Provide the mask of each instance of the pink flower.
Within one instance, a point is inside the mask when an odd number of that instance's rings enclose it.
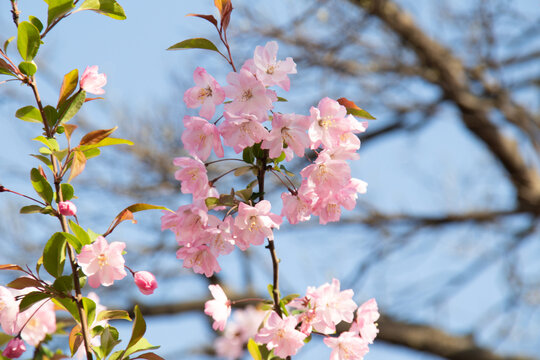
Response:
[[[375,322],[379,319],[380,315],[378,311],[378,307],[375,299],[372,298],[364,303],[358,308],[356,318],[352,324],[350,330],[352,332],[359,333],[363,340],[371,344],[376,337],[379,331]]]
[[[316,194],[320,196],[328,194],[329,192],[338,191],[349,183],[351,178],[351,171],[349,166],[345,160],[335,160],[331,158],[327,152],[323,151],[318,156],[314,164],[309,165],[301,171],[302,178],[306,178],[306,186],[313,188]]]
[[[215,107],[223,102],[225,98],[225,92],[214,78],[207,73],[205,69],[201,67],[197,67],[194,73],[194,81],[196,86],[189,89],[184,93],[184,101],[188,108],[195,108],[202,106],[199,115],[210,120],[215,112]]]
[[[364,356],[369,351],[367,343],[354,332],[342,332],[338,338],[326,337],[323,342],[333,350],[330,356],[330,360],[362,360]]]
[[[176,253],[177,258],[183,260],[183,268],[192,268],[195,273],[205,274],[205,276],[210,277],[216,272],[221,271],[216,255],[211,250],[207,244],[194,243],[196,244],[181,247]]]
[[[239,337],[231,336],[232,337],[226,336],[221,336],[223,337],[218,337],[215,341],[214,345],[217,355],[228,360],[235,360],[241,358],[243,351],[243,343]]]
[[[215,300],[210,300],[205,303],[205,308],[204,312],[213,318],[214,322],[212,326],[214,330],[218,330],[223,331],[225,327],[227,320],[231,313],[231,303],[222,289],[219,285],[209,285],[209,289],[211,293]]]
[[[198,241],[199,237],[203,234],[208,222],[208,210],[203,200],[199,200],[191,204],[180,206],[176,212],[165,211],[161,219],[162,223],[162,230],[169,229],[175,233],[178,244],[182,246],[191,246]]]
[[[267,138],[269,134],[262,124],[260,123],[255,115],[246,114],[236,115],[228,112],[224,112],[225,121],[219,125],[219,131],[223,138],[225,144],[232,147],[236,153],[240,153],[244,149]]]
[[[21,331],[21,338],[27,343],[33,346],[37,346],[44,339],[47,334],[53,334],[56,330],[56,319],[54,305],[50,300],[44,300],[35,304],[18,315],[17,320],[16,331]]]
[[[235,242],[233,238],[233,220],[232,216],[228,216],[222,221],[215,216],[209,215],[208,227],[205,231],[208,238],[208,244],[212,252],[217,255],[225,255],[231,253],[234,249]]]
[[[94,65],[86,68],[81,77],[80,82],[80,87],[85,91],[96,95],[100,95],[106,92],[101,88],[107,84],[107,78],[105,74],[98,74],[98,66]]]
[[[281,197],[283,202],[283,204],[281,216],[285,216],[288,220],[290,224],[297,224],[298,222],[307,221],[310,219],[313,205],[317,202],[317,195],[306,186],[301,186],[298,190],[298,195],[293,195],[289,193],[282,193]]]
[[[63,202],[59,202],[58,205],[58,209],[61,215],[66,216],[73,216],[76,214],[77,210],[76,206],[70,201],[65,201]]]
[[[336,101],[326,97],[318,103],[318,108],[312,107],[310,110],[311,125],[308,131],[308,133],[312,143],[311,148],[315,149],[322,144],[326,148],[331,148],[339,145],[340,137],[345,133],[352,130],[351,127],[354,121],[356,121],[351,115],[347,116],[347,112],[345,107],[341,105]]]
[[[238,115],[243,114],[250,114],[255,115],[261,122],[268,120],[268,111],[273,108],[273,102],[277,101],[277,96],[274,91],[267,89],[261,81],[256,78],[253,74],[246,69],[242,69],[238,72],[232,72],[227,75],[227,82],[230,84],[224,88],[227,96],[233,100],[232,102],[224,105],[225,111]]]
[[[274,353],[281,358],[285,358],[296,354],[299,349],[304,345],[303,341],[306,337],[306,335],[295,329],[297,322],[296,318],[293,316],[289,316],[282,319],[276,312],[272,312],[265,325],[258,333],[255,337],[255,341],[262,344],[266,344],[268,350],[274,349]]]
[[[6,346],[6,347],[2,353],[3,356],[11,359],[18,358],[26,351],[26,347],[22,339],[18,337],[15,337],[10,340]]]
[[[266,86],[278,85],[285,90],[288,91],[290,87],[290,81],[287,74],[297,74],[296,65],[291,57],[287,57],[285,61],[278,61],[277,58],[278,44],[274,41],[270,41],[263,47],[257,46],[254,53],[253,64],[257,78]]]
[[[19,313],[19,306],[12,292],[8,289],[0,285],[0,324],[4,332],[9,335],[15,335],[15,327],[18,311]]]
[[[181,191],[186,194],[190,193],[193,194],[194,199],[198,199],[205,198],[210,187],[208,183],[208,179],[206,167],[201,160],[187,157],[178,157],[180,158],[175,158],[173,162],[175,166],[179,166],[181,168],[175,172],[175,178],[181,182]]]
[[[122,255],[122,253],[126,245],[124,242],[112,242],[110,245],[104,237],[98,236],[94,243],[86,245],[82,248],[81,252],[77,257],[77,261],[82,270],[88,277],[88,281],[91,287],[96,288],[101,285],[106,286],[112,285],[115,280],[119,280],[123,278],[127,275],[124,266],[125,261]]]
[[[134,275],[134,280],[141,293],[148,295],[153,294],[154,291],[158,286],[155,276],[151,273],[147,271],[137,271]]]
[[[219,157],[223,157],[224,153],[219,132],[215,125],[200,117],[195,117],[185,116],[183,121],[185,129],[181,138],[185,148],[192,156],[197,157],[203,161],[207,160],[213,147],[215,154]]]
[[[244,251],[251,245],[259,245],[263,244],[265,238],[273,239],[273,228],[279,229],[279,227],[282,222],[282,218],[276,214],[270,213],[271,206],[270,202],[266,200],[262,200],[253,207],[244,203],[239,204],[238,214],[235,220],[235,226],[234,233],[236,236],[236,243],[240,249]]]
[[[290,161],[293,157],[293,152],[299,157],[303,157],[304,155],[305,148],[309,147],[310,141],[306,132],[309,126],[309,118],[303,115],[291,114],[283,114],[275,113],[272,122],[272,129],[268,137],[262,143],[261,148],[270,150],[269,154],[271,158],[276,158],[280,156],[282,151],[285,151],[287,161]],[[286,148],[283,147],[285,143]]]

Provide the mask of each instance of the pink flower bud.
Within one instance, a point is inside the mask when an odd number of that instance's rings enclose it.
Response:
[[[22,339],[17,337],[15,337],[9,341],[6,347],[2,353],[3,356],[11,359],[18,358],[26,351],[26,347]]]
[[[65,202],[60,202],[58,205],[58,209],[61,215],[66,216],[73,216],[76,214],[77,210],[76,206],[71,202],[69,201],[63,201]]]
[[[98,66],[94,65],[86,68],[82,75],[80,82],[80,87],[87,92],[92,94],[99,95],[103,94],[106,92],[101,88],[107,84],[107,78],[105,74],[98,74]]]
[[[135,283],[141,292],[145,295],[151,295],[158,286],[157,282],[154,275],[147,271],[139,271],[134,273],[134,279]]]

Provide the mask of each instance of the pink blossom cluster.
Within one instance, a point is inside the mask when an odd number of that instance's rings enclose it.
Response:
[[[263,344],[276,355],[282,358],[295,355],[304,344],[304,339],[314,333],[325,336],[324,343],[332,349],[330,360],[361,360],[368,351],[378,332],[376,322],[379,317],[378,307],[375,299],[370,299],[358,307],[352,299],[355,293],[350,289],[341,291],[339,280],[333,279],[332,283],[327,283],[317,287],[308,287],[305,297],[293,299],[288,305],[295,310],[291,315],[279,315],[274,311],[262,311],[251,308],[236,311],[232,323],[227,324],[227,320],[231,312],[231,303],[218,285],[211,285],[210,289],[215,299],[206,302],[205,313],[214,319],[214,329],[224,330],[223,336],[217,339],[215,346],[218,355],[231,359],[239,358],[242,353],[242,349],[249,338],[253,338],[258,344]],[[351,323],[349,330],[335,336],[336,326],[341,322]]]
[[[0,325],[5,333],[9,335],[16,336],[8,344],[3,353],[4,356],[11,358],[19,357],[26,349],[24,342],[32,346],[37,346],[44,339],[47,334],[53,334],[56,330],[56,319],[54,305],[50,300],[43,300],[36,303],[24,311],[19,312],[19,302],[18,297],[32,291],[37,291],[37,289],[31,288],[27,288],[23,291],[10,289],[0,286]]]
[[[200,107],[199,116],[185,116],[182,143],[191,156],[175,158],[173,164],[179,167],[174,176],[180,181],[182,193],[193,195],[192,204],[182,206],[174,213],[166,212],[162,219],[162,230],[168,229],[174,232],[178,245],[177,258],[183,259],[183,266],[208,277],[221,270],[217,258],[221,255],[229,254],[236,246],[243,251],[254,245],[262,245],[265,238],[273,239],[273,229],[279,229],[285,216],[291,224],[309,220],[312,214],[318,216],[321,224],[339,220],[342,206],[350,211],[354,208],[358,194],[366,192],[367,183],[351,177],[351,170],[347,161],[357,159],[360,142],[356,134],[365,131],[367,124],[358,121],[338,102],[329,98],[322,99],[316,107],[312,107],[309,116],[274,112],[274,104],[278,99],[276,92],[268,87],[277,86],[288,91],[291,85],[288,75],[296,73],[296,65],[290,56],[284,60],[277,60],[278,44],[272,40],[263,47],[257,45],[253,58],[247,60],[239,71],[229,73],[226,77],[228,85],[223,87],[202,68],[196,68],[194,75],[195,86],[185,91],[184,100],[189,109]],[[206,203],[207,198],[219,198],[220,194],[208,177],[206,161],[213,151],[217,157],[224,157],[223,142],[237,153],[256,145],[267,151],[271,159],[285,158],[288,162],[295,157],[304,157],[306,149],[314,150],[317,154],[315,161],[300,172],[303,180],[298,188],[288,186],[288,192],[282,194],[283,205],[280,216],[270,212],[271,204],[265,200],[253,204],[248,201],[237,204],[222,220],[210,213]],[[223,116],[212,122],[217,107],[224,103]],[[276,167],[273,171],[282,171]]]

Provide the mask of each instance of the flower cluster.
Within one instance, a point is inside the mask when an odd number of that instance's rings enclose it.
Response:
[[[247,60],[239,71],[229,73],[226,77],[228,85],[223,87],[202,68],[196,68],[194,75],[195,86],[185,91],[184,100],[189,108],[201,107],[198,116],[185,116],[182,140],[185,148],[191,156],[176,158],[173,164],[179,167],[174,177],[181,182],[181,192],[193,196],[193,203],[179,207],[175,213],[166,212],[162,219],[162,230],[168,229],[174,232],[178,245],[177,258],[183,259],[183,266],[209,277],[221,270],[217,258],[230,252],[236,247],[243,251],[254,245],[262,245],[265,238],[273,239],[273,229],[279,229],[285,216],[291,224],[309,220],[312,214],[318,216],[321,224],[340,220],[341,207],[353,210],[358,194],[366,192],[367,184],[361,180],[352,178],[348,160],[357,159],[360,142],[356,134],[365,131],[367,124],[357,121],[338,101],[327,98],[322,99],[317,106],[311,108],[310,115],[284,114],[273,111],[278,95],[268,87],[277,86],[288,91],[291,85],[288,75],[297,73],[293,59],[277,60],[278,44],[272,41],[262,47],[257,45],[253,58]],[[245,172],[264,166],[281,180],[288,190],[282,194],[283,205],[280,215],[272,213],[270,201],[261,200],[253,205],[254,198],[230,199],[224,202],[219,200],[228,196],[220,193],[214,185],[219,178],[209,180],[206,161],[213,151],[218,158],[224,157],[223,143],[238,153],[263,153],[265,158],[258,156],[256,165],[243,157]],[[313,163],[305,167],[300,173],[303,180],[295,186],[285,169],[277,165],[281,161],[304,157],[307,150],[313,150],[317,156]],[[230,209],[222,220],[208,212],[212,209]],[[212,122],[217,106],[223,105],[223,116]]]
[[[20,296],[32,291],[38,291],[34,288],[27,288],[23,291],[10,289],[0,286],[0,325],[5,333],[9,335],[15,336],[8,344],[3,353],[4,356],[10,358],[18,358],[26,349],[24,342],[32,346],[36,346],[44,339],[47,334],[53,334],[56,330],[56,319],[54,305],[50,300],[44,300],[37,302],[22,312],[19,312]]]
[[[340,291],[340,281],[333,279],[332,283],[323,284],[317,288],[309,287],[304,297],[294,299],[287,305],[294,310],[288,315],[279,316],[275,311],[262,311],[249,307],[244,310],[237,310],[232,323],[226,324],[231,311],[230,303],[223,291],[218,285],[211,285],[210,289],[215,298],[206,303],[205,313],[214,318],[214,329],[224,330],[223,336],[217,339],[215,346],[218,355],[231,359],[240,358],[243,347],[251,337],[259,344],[264,345],[276,355],[282,358],[295,355],[304,344],[304,339],[314,333],[325,336],[324,343],[332,349],[330,360],[357,359],[361,360],[368,351],[378,332],[376,322],[379,317],[378,307],[375,299],[371,299],[359,306],[352,300],[354,293],[351,289]],[[342,322],[351,323],[349,330],[333,336],[336,332],[336,325]]]

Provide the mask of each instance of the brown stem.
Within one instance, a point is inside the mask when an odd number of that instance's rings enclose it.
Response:
[[[6,188],[4,186],[0,186],[0,192],[9,192],[23,197],[38,203],[44,206],[46,206],[48,205],[44,203],[39,200],[36,199],[31,197],[17,192]]]
[[[266,247],[269,251],[271,255],[273,267],[273,291],[272,291],[274,306],[274,310],[281,318],[282,312],[280,305],[279,282],[279,260],[276,253],[273,239],[268,238],[268,243]],[[264,183],[265,175],[267,168],[266,164],[269,156],[269,150],[263,150],[264,154],[262,158],[258,160],[259,170],[257,178],[258,179],[259,195],[259,201],[264,200]]]
[[[87,360],[92,360],[93,358],[92,354],[87,320],[82,301],[82,295],[78,270],[78,266],[75,260],[75,250],[69,243],[67,246],[67,250],[72,271],[75,293],[75,301],[77,306],[81,327],[81,329]],[[35,99],[41,114],[47,137],[54,138],[54,133],[49,126],[45,114],[34,77],[32,77],[28,83],[34,93]],[[54,184],[58,202],[64,201],[60,190],[60,186],[62,179],[61,169],[58,169],[57,159],[55,155],[51,153],[51,163],[53,168]],[[61,224],[62,230],[64,232],[69,233],[69,229],[65,215],[58,214],[58,218]]]
[[[17,27],[19,26],[19,16],[21,12],[18,10],[17,1],[15,0],[11,0],[12,9],[11,11],[13,19],[14,22]]]

